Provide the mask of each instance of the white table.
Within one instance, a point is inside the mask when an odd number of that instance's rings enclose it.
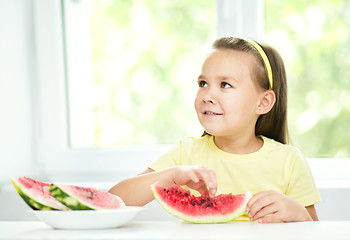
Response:
[[[15,239],[44,239],[48,240],[53,239],[59,239],[63,240],[68,239],[125,239],[192,239],[266,239],[271,240],[276,239],[280,240],[285,239],[291,239],[295,240],[306,239],[335,239],[350,239],[350,221],[339,221],[329,222],[325,221],[315,222],[283,223],[267,224],[263,224],[248,222],[233,222],[221,224],[192,224],[179,221],[157,222],[146,221],[142,222],[132,222],[120,228],[97,230],[60,230],[54,229],[39,221],[0,221],[0,239],[4,239],[8,240]]]

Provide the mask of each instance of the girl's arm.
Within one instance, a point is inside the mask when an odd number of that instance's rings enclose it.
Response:
[[[142,206],[153,200],[153,196],[149,186],[154,183],[158,181],[161,185],[166,186],[172,185],[171,179],[169,176],[171,173],[171,169],[167,169],[159,172],[155,172],[151,169],[147,169],[138,175],[124,180],[120,182],[114,186],[108,191],[111,193],[117,195],[122,198],[126,205],[138,206]]]
[[[171,186],[172,184],[185,185],[200,192],[201,194],[208,193],[212,196],[214,196],[217,188],[216,175],[211,169],[198,166],[175,166],[177,167],[172,167],[159,171],[155,171],[149,168],[142,172],[138,175],[124,180],[112,187],[109,191],[111,193],[117,195],[122,198],[126,205],[133,206],[142,206],[153,200],[154,198],[152,194],[150,186],[156,182],[165,187]]]
[[[257,221],[266,223],[269,222],[279,222],[308,221],[317,221],[318,219],[316,211],[314,205],[309,206],[305,208],[305,207],[296,200],[284,194],[274,191],[267,191],[255,194],[250,200],[247,205],[247,209],[248,215],[251,221]]]

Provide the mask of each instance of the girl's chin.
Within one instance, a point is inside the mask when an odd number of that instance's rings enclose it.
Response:
[[[219,134],[218,133],[217,131],[210,130],[206,130],[204,131],[210,135],[211,135],[215,136]]]
[[[227,136],[227,132],[218,131],[212,130],[206,130],[204,131],[210,135],[218,137],[222,137]]]

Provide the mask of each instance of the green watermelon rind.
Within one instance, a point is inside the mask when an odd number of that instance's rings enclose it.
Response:
[[[18,193],[27,204],[34,210],[63,210],[53,206],[51,206],[45,203],[43,203],[38,199],[37,199],[33,196],[30,197],[29,195],[31,195],[24,189],[26,188],[22,188],[18,182],[12,178],[10,178],[11,181],[15,188]]]
[[[59,201],[69,208],[73,210],[96,210],[96,208],[91,207],[86,204],[85,204],[78,199],[72,196],[63,190],[64,189],[57,184],[51,184],[51,187],[50,185],[49,190],[54,197]]]
[[[184,221],[192,223],[201,223],[205,224],[208,223],[223,223],[231,221],[239,217],[245,213],[246,211],[246,206],[248,202],[252,196],[252,193],[248,191],[248,192],[244,193],[245,195],[245,200],[241,206],[233,212],[232,213],[228,213],[224,215],[222,214],[206,216],[198,216],[196,217],[187,215],[171,207],[163,201],[161,195],[159,195],[157,191],[156,184],[151,184],[151,188],[153,195],[158,202],[167,212]]]

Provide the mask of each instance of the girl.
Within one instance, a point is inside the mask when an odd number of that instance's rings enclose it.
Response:
[[[287,130],[287,89],[285,68],[280,55],[271,47],[259,44],[253,41],[236,38],[222,38],[215,41],[212,52],[205,60],[198,81],[199,88],[195,101],[195,109],[199,120],[205,131],[201,138],[186,138],[180,141],[168,152],[163,155],[147,169],[139,175],[120,182],[109,191],[121,197],[127,205],[143,205],[154,199],[149,186],[157,181],[165,187],[175,184],[188,186],[202,194],[207,193],[212,197],[216,194],[227,193],[239,194],[250,190],[254,195],[247,205],[247,214],[237,220],[247,220],[263,222],[281,222],[318,220],[314,205],[320,201],[320,197],[307,164],[299,150],[287,144],[288,137]]]

